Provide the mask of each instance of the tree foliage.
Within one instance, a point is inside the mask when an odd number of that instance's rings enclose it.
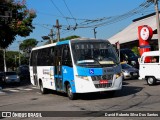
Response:
[[[8,0],[0,0],[0,15],[2,15],[2,17],[0,17],[0,47],[3,48],[7,48],[15,39],[16,35],[18,35],[24,37],[29,36],[29,35],[33,30],[34,28],[32,24],[33,20],[36,16],[36,14],[34,10],[32,9],[28,10],[26,4],[25,0],[20,1]]]
[[[77,38],[80,38],[80,36],[72,35],[74,36],[69,36],[65,38],[61,38],[60,41],[69,40]],[[45,44],[45,45],[50,44],[50,40],[48,40]],[[56,39],[52,41],[54,42],[54,43],[58,41]]]
[[[35,39],[33,38],[29,38],[31,39],[27,39],[23,41],[20,45],[20,50],[23,50],[21,51],[26,52],[37,45],[38,41]]]
[[[137,46],[136,46],[132,48],[132,50],[135,54],[139,56],[140,54]]]
[[[80,36],[72,35],[74,36],[69,36],[65,38],[60,39],[60,41],[67,40],[75,39],[76,38],[80,38]]]
[[[16,66],[17,68],[19,57],[18,59],[19,53],[20,52],[14,51],[7,51],[6,54],[5,58],[6,56],[6,64],[7,68],[11,68],[13,70]]]

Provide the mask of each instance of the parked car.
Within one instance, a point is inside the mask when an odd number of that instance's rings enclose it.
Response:
[[[138,79],[139,75],[139,70],[124,62],[122,63],[121,64],[123,76],[124,79],[135,79],[133,78]]]
[[[15,72],[4,72],[3,76],[2,77],[2,81],[5,83],[20,83],[20,80],[18,74]]]
[[[27,65],[22,65],[18,68],[17,72],[19,76],[21,81],[30,82],[30,77],[29,66]]]
[[[128,64],[134,67],[135,68],[139,69],[139,65],[138,58],[140,58],[136,55],[134,53],[132,50],[125,48],[126,49],[121,49],[120,52],[120,60],[121,62],[126,61],[127,63]]]

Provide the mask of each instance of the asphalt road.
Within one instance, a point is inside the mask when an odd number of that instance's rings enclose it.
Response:
[[[0,119],[8,119],[12,120],[23,119],[27,120],[34,119],[42,120],[44,119],[51,120],[49,119],[58,120],[73,120],[77,119],[84,120],[102,120],[106,119],[117,120],[134,120],[132,119],[141,120],[160,120],[160,114],[159,117],[152,117],[157,115],[155,111],[160,111],[160,83],[154,86],[147,86],[146,81],[140,80],[127,80],[123,82],[123,88],[121,91],[117,91],[114,97],[108,97],[107,93],[89,94],[82,94],[78,95],[78,100],[69,100],[67,96],[62,93],[58,93],[54,91],[49,91],[49,93],[44,95],[40,94],[39,90],[31,85],[21,85],[23,86],[11,85],[5,86],[0,92],[0,111],[2,112],[9,111],[7,112],[14,111],[18,111],[19,115],[23,115],[20,112],[28,111],[26,112],[33,112],[31,111],[38,112],[42,113],[36,115],[40,118],[32,118],[24,117],[28,113],[24,113],[23,117],[16,117],[16,113],[12,118],[5,117]],[[148,111],[143,114],[148,117],[136,117],[136,114],[140,114],[142,115],[144,111]],[[115,114],[119,114],[118,117],[114,117]],[[46,113],[49,116],[43,117]],[[64,112],[54,112],[56,111],[66,111]],[[133,117],[130,115],[133,111]],[[49,117],[52,116],[57,116],[59,117]],[[73,112],[75,111],[82,111],[80,112]],[[131,116],[127,117],[127,115],[128,114]],[[39,117],[41,114],[42,118]],[[49,112],[42,112],[47,111]],[[149,114],[154,113],[156,114]],[[111,111],[111,113],[108,112]]]

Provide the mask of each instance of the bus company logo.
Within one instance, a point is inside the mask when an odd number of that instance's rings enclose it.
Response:
[[[94,69],[89,69],[89,73],[92,74],[94,74]]]
[[[67,73],[67,70],[65,69],[63,69],[63,73]]]
[[[43,74],[51,75],[50,74],[50,70],[47,69],[43,69]]]

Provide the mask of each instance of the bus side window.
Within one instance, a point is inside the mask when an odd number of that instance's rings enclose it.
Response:
[[[54,53],[55,55],[54,47],[53,47],[51,48],[50,49],[50,58],[51,56],[50,61],[50,65],[53,66],[54,66],[55,62],[55,57]]]
[[[64,49],[63,47],[63,54],[62,65],[64,65],[72,67],[72,63],[70,51],[67,45]]]

